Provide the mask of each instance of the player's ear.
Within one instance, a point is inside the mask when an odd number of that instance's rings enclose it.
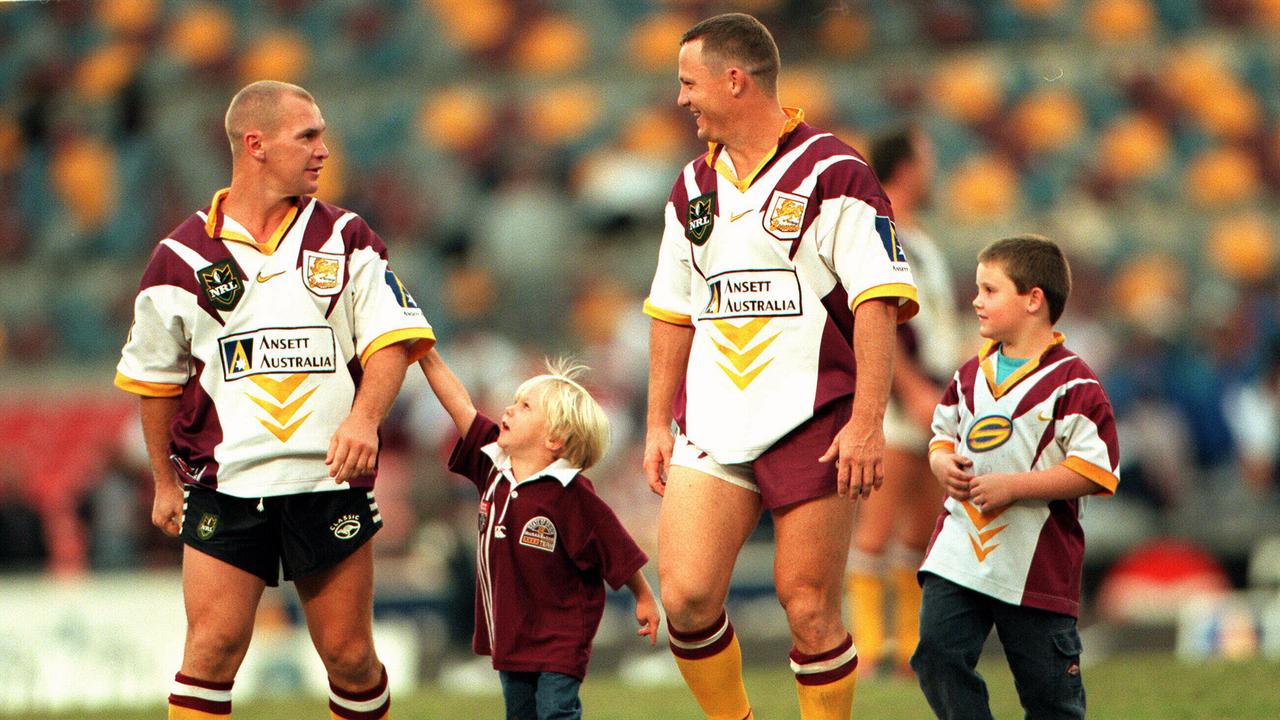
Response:
[[[265,151],[263,147],[263,135],[260,131],[254,130],[245,133],[242,137],[243,150],[250,156],[258,160],[263,160],[265,157]]]
[[[727,71],[730,85],[730,92],[735,97],[741,97],[747,88],[748,73],[739,67],[734,66],[730,66]]]
[[[548,435],[544,442],[545,448],[558,457],[564,448],[564,443],[562,439],[556,438]]]
[[[1028,313],[1033,315],[1039,312],[1041,308],[1047,307],[1044,291],[1039,286],[1035,286],[1027,293],[1026,308]]]

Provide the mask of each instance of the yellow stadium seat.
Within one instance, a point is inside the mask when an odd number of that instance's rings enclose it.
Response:
[[[1093,0],[1086,9],[1085,24],[1090,35],[1096,40],[1107,43],[1123,43],[1150,39],[1156,26],[1156,16],[1153,8],[1148,0]]]
[[[489,133],[495,105],[484,93],[470,87],[454,86],[426,98],[419,114],[418,127],[421,137],[426,144],[455,152],[477,147]]]
[[[1260,181],[1258,164],[1251,154],[1235,148],[1216,148],[1207,151],[1192,160],[1185,173],[1185,191],[1193,203],[1207,207],[1227,206],[1251,199],[1258,193]]]
[[[521,34],[517,43],[514,56],[516,67],[521,70],[539,74],[563,74],[578,69],[588,58],[590,51],[590,38],[580,25],[567,16],[544,16],[537,20]]]
[[[813,67],[801,67],[791,66],[779,79],[778,96],[784,106],[794,106],[804,109],[806,122],[822,127],[830,124],[834,117],[836,109],[828,85],[829,72]]]
[[[161,4],[160,0],[98,0],[93,6],[98,23],[112,32],[132,37],[142,35],[151,29],[157,21]]]
[[[525,108],[526,120],[530,134],[537,140],[550,144],[558,143],[578,138],[596,125],[600,118],[601,111],[598,95],[591,86],[585,83],[573,83],[559,86],[536,94],[530,98]]]
[[[1274,229],[1263,215],[1255,213],[1226,217],[1219,221],[1210,232],[1205,251],[1213,265],[1226,277],[1247,282],[1261,281],[1269,277],[1276,265],[1276,240]]]
[[[21,129],[13,118],[6,115],[0,114],[0,173],[7,173],[13,171],[21,165],[26,156]]]
[[[1084,125],[1084,114],[1079,101],[1070,91],[1063,88],[1041,90],[1031,94],[1018,103],[1012,113],[1012,127],[1022,147],[1034,152],[1052,151],[1072,143],[1079,135]]]
[[[823,52],[831,57],[848,59],[859,56],[868,50],[874,29],[870,20],[864,13],[852,12],[833,12],[827,14],[818,29],[817,34],[818,43]]]
[[[277,30],[258,37],[239,60],[239,73],[241,80],[245,84],[263,79],[270,79],[296,83],[304,82],[309,67],[311,52],[305,40],[295,32],[288,30]]]
[[[423,0],[424,4],[430,8],[445,30],[442,34],[462,49],[469,52],[482,52],[496,48],[507,36],[515,20],[515,12],[508,0]]]
[[[950,199],[948,206],[959,218],[973,221],[1005,216],[1015,208],[1018,200],[1018,178],[1016,169],[1005,159],[994,155],[979,155],[971,158],[952,173],[948,180],[945,196]]]
[[[74,82],[76,89],[87,97],[99,100],[110,99],[119,93],[133,78],[143,57],[143,50],[141,46],[130,42],[118,42],[99,47],[89,54],[76,69]]]
[[[197,4],[189,7],[179,15],[169,28],[166,38],[166,46],[179,60],[195,66],[206,66],[217,62],[228,56],[233,48],[235,25],[229,10],[219,5],[207,4]]]
[[[627,42],[628,54],[633,65],[642,70],[652,72],[674,72],[678,44],[683,32],[695,24],[696,18],[682,13],[670,12],[662,12],[647,17],[637,24]]]
[[[1001,107],[1003,100],[1003,90],[1000,75],[994,64],[986,57],[974,54],[954,55],[935,66],[931,84],[931,95],[941,111],[957,119],[968,122],[980,122],[993,116]]]
[[[91,230],[99,228],[108,221],[115,210],[118,198],[117,173],[118,158],[111,146],[94,138],[76,137],[60,145],[55,149],[50,169],[54,189],[80,227]]]
[[[1170,152],[1170,140],[1168,130],[1155,118],[1140,113],[1120,117],[1102,132],[1098,145],[1099,151],[1098,166],[1108,176],[1119,181],[1132,181],[1151,177],[1163,170],[1167,165]]]

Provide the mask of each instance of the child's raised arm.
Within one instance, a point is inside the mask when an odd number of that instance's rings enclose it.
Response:
[[[419,364],[429,384],[443,407],[452,419],[460,434],[466,436],[477,414],[476,409],[467,390],[433,347],[426,356],[419,360]]]
[[[631,590],[636,600],[635,616],[640,628],[636,633],[640,636],[648,636],[651,644],[656,646],[660,617],[656,601],[642,570],[637,570],[635,574],[626,582],[626,586]]]

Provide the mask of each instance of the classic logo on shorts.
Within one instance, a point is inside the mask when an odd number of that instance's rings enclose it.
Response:
[[[1009,418],[998,415],[990,415],[979,419],[972,424],[966,439],[967,447],[976,452],[984,452],[992,450],[1004,444],[1010,437],[1012,433],[1012,424]]]
[[[526,523],[520,535],[519,544],[553,553],[555,548],[557,536],[557,531],[552,521],[544,516],[536,516]]]
[[[215,308],[227,311],[233,310],[243,295],[244,287],[239,268],[230,257],[197,271],[197,277],[205,297]]]
[[[321,296],[332,296],[337,294],[341,291],[345,260],[345,256],[342,255],[303,250],[303,265],[305,284],[312,293]]]
[[[362,526],[358,515],[354,514],[348,514],[343,516],[330,526],[330,529],[337,538],[341,540],[348,540],[356,536],[359,532]]]
[[[217,529],[219,518],[216,514],[204,513],[196,529],[196,534],[199,539],[204,540],[209,540],[215,533]]]
[[[685,234],[692,244],[699,246],[705,244],[713,228],[715,215],[715,192],[713,191],[690,200],[688,208]]]
[[[807,198],[780,191],[775,191],[771,198],[769,207],[764,224],[765,229],[776,238],[782,240],[794,240],[801,235],[803,217],[807,206]]]

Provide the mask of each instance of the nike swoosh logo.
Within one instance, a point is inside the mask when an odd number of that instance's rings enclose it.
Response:
[[[753,211],[747,210],[737,214],[730,217],[730,222],[736,221],[736,220]]]
[[[288,271],[281,271],[268,275],[263,275],[260,270],[255,278],[258,283],[263,283],[273,278],[283,274]]]
[[[1046,417],[1044,413],[1040,411],[1037,416],[1038,420],[1045,422],[1053,422],[1054,418],[1052,416]]]

